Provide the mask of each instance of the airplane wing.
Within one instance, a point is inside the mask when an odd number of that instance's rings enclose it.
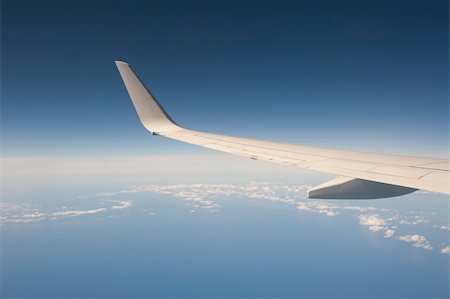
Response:
[[[313,198],[340,199],[365,199],[382,198],[403,195],[421,189],[429,191],[450,194],[449,160],[445,159],[414,157],[395,155],[377,154],[302,146],[235,137],[185,129],[174,122],[133,71],[127,63],[120,61],[115,62],[139,117],[144,127],[153,134],[204,147],[257,160],[271,161],[297,167],[337,174],[337,178],[309,190],[308,197]]]

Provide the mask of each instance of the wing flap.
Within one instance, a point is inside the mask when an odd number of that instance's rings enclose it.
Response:
[[[421,165],[416,165],[413,167],[418,168],[429,169],[438,170],[442,170],[449,171],[450,169],[450,163],[448,162],[441,162],[439,163],[433,163]]]
[[[408,194],[418,190],[416,189],[395,185],[382,183],[359,179],[344,177],[339,177],[309,190],[308,195],[309,198],[326,199],[369,199],[393,197]]]
[[[386,165],[382,165],[369,170],[370,173],[380,174],[387,175],[403,177],[408,178],[413,178],[418,179],[432,172],[433,171],[429,169],[410,167],[398,166]]]

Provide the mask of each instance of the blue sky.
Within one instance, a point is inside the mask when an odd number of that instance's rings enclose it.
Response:
[[[177,122],[189,128],[292,143],[380,152],[433,156],[445,156],[448,149],[448,1],[105,1],[2,1],[2,155],[7,156],[65,156],[162,154],[208,151],[167,141],[151,139],[140,125],[113,62],[122,58],[130,63]]]
[[[306,191],[336,176],[214,152],[210,150],[151,136],[141,125],[114,64],[114,59],[127,60],[178,124],[193,129],[298,144],[376,152],[448,157],[449,112],[448,1],[24,1],[1,1],[1,134],[0,209],[1,297],[92,298],[202,297],[369,298],[449,298],[449,196],[422,191],[399,197],[368,201],[314,200],[306,197]]]

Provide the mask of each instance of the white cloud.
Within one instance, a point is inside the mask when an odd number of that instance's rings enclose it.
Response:
[[[0,203],[0,206],[2,214],[0,217],[0,223],[27,223],[45,220],[53,220],[59,217],[77,216],[95,214],[108,211],[109,210],[113,211],[128,208],[133,205],[133,201],[129,200],[111,200],[103,201],[104,202],[116,203],[108,208],[100,208],[83,210],[83,209],[70,209],[65,206],[60,207],[63,210],[58,210],[51,212],[45,212],[39,208],[30,204],[8,203]]]
[[[43,220],[46,218],[37,216],[35,217],[30,217],[29,215],[27,216],[21,216],[8,218],[4,217],[1,218],[1,222],[18,223],[27,223],[39,221]]]
[[[123,209],[131,207],[133,205],[133,201],[129,200],[116,200],[112,201],[118,203],[118,205],[116,205],[112,206],[112,209]]]
[[[109,205],[101,208],[87,210],[76,208],[67,208],[51,213],[46,213],[35,207],[17,204],[1,204],[2,214],[0,218],[0,222],[29,222],[66,216],[65,217],[97,214],[108,211],[112,212],[131,207],[135,203],[130,200],[111,200],[112,198],[101,199],[101,197],[123,196],[127,194],[148,192],[166,195],[185,201],[188,207],[187,211],[192,213],[204,210],[211,212],[216,212],[231,198],[245,198],[253,200],[266,200],[291,205],[301,212],[314,213],[325,216],[333,217],[343,214],[356,214],[359,223],[372,232],[381,232],[384,237],[408,242],[417,247],[428,249],[433,248],[424,236],[415,235],[397,236],[398,225],[423,225],[429,222],[432,216],[430,212],[411,211],[401,213],[396,209],[371,206],[357,206],[355,200],[350,206],[348,201],[324,200],[307,199],[308,185],[292,185],[269,182],[249,182],[236,184],[185,184],[163,185],[147,185],[133,186],[129,189],[114,193],[110,192],[102,192],[94,195],[104,205],[107,201]],[[434,225],[435,229],[450,229],[450,225]],[[149,215],[155,215],[155,213],[147,210],[141,210]]]
[[[331,204],[326,204],[321,201],[310,200],[306,201],[302,201],[297,203],[297,209],[303,211],[318,213],[324,215],[332,217],[337,215],[340,213],[339,212],[335,210],[339,208],[339,207],[335,205]]]
[[[320,215],[321,214],[325,214],[327,216],[336,216],[338,213],[332,210],[319,210]]]
[[[382,218],[377,214],[374,214],[370,215],[361,215],[359,216],[360,224],[368,226],[381,226],[386,224],[385,220]]]
[[[41,212],[35,212],[33,213],[25,214],[21,217],[27,218],[31,218],[29,219],[36,218],[43,218],[41,217],[45,216],[45,214]]]
[[[372,214],[370,215],[360,215],[359,218],[359,222],[361,225],[368,226],[368,229],[374,232],[377,232],[382,230],[386,228],[385,225],[387,224],[385,219],[381,218],[380,215],[376,214]]]
[[[450,246],[446,246],[448,247],[445,247],[441,249],[441,253],[446,254],[450,254]]]
[[[372,232],[383,232],[384,238],[393,238],[395,234],[398,225],[416,225],[428,223],[430,221],[425,218],[424,213],[414,215],[415,212],[405,215],[399,214],[398,210],[368,206],[347,205],[338,201],[314,200],[307,198],[307,190],[311,187],[306,185],[286,185],[274,183],[251,182],[242,184],[192,184],[170,185],[163,186],[159,185],[147,185],[134,187],[130,190],[123,191],[120,193],[149,192],[153,192],[170,195],[187,201],[191,207],[190,213],[195,209],[202,208],[207,208],[211,211],[217,211],[221,206],[223,200],[233,196],[254,199],[268,200],[288,204],[295,204],[297,210],[305,212],[309,212],[332,217],[344,212],[352,212],[369,213],[359,215],[359,223]],[[400,240],[410,242],[413,246],[428,249],[432,248],[429,242],[422,236],[420,238],[415,235],[411,237],[402,236]],[[383,212],[383,216],[379,215]]]
[[[306,198],[306,192],[309,186],[305,185],[298,185],[294,186],[261,182],[250,182],[241,184],[189,184],[167,185],[148,185],[136,186],[128,190],[119,191],[122,194],[144,192],[152,192],[174,196],[185,201],[194,208],[201,208],[210,210],[212,212],[218,211],[221,207],[219,201],[233,197],[244,197],[259,200],[267,200],[289,204],[295,204],[296,200]],[[324,209],[320,209],[324,213],[329,215],[337,213],[332,211],[328,211]]]
[[[386,238],[390,238],[393,237],[394,233],[395,235],[395,230],[391,229],[387,229],[384,233],[384,237]]]
[[[0,202],[0,208],[1,212],[0,223],[28,223],[33,222],[40,221],[45,219],[46,215],[45,213],[35,206],[29,204],[23,203],[14,203]]]
[[[333,206],[321,203],[316,206],[319,211],[320,214],[324,214],[328,216],[334,216],[338,214],[338,212],[334,211],[335,207],[336,206]]]
[[[427,223],[430,221],[428,220],[427,220],[422,216],[414,216],[412,220],[401,219],[399,222],[399,224],[404,225],[415,225]]]
[[[444,225],[440,226],[440,229],[449,230],[450,230],[450,224],[446,224],[448,225]]]
[[[413,234],[415,235],[409,235],[399,236],[399,240],[412,243],[414,247],[423,248],[429,250],[433,249],[433,248],[429,242],[427,241],[425,237],[417,234]]]
[[[61,211],[55,212],[51,215],[54,217],[67,216],[79,216],[93,214],[101,213],[106,211],[106,208],[96,208],[98,209],[84,210],[77,210]]]

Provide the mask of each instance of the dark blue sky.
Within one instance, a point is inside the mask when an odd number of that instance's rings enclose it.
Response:
[[[114,60],[120,59],[128,61],[176,121],[189,128],[293,143],[371,151],[426,155],[446,155],[448,148],[449,103],[448,98],[448,1],[65,1],[11,1],[3,0],[1,13],[2,33],[2,154],[6,156],[119,154],[126,155],[178,152],[208,151],[150,137],[140,124],[114,65]]]

